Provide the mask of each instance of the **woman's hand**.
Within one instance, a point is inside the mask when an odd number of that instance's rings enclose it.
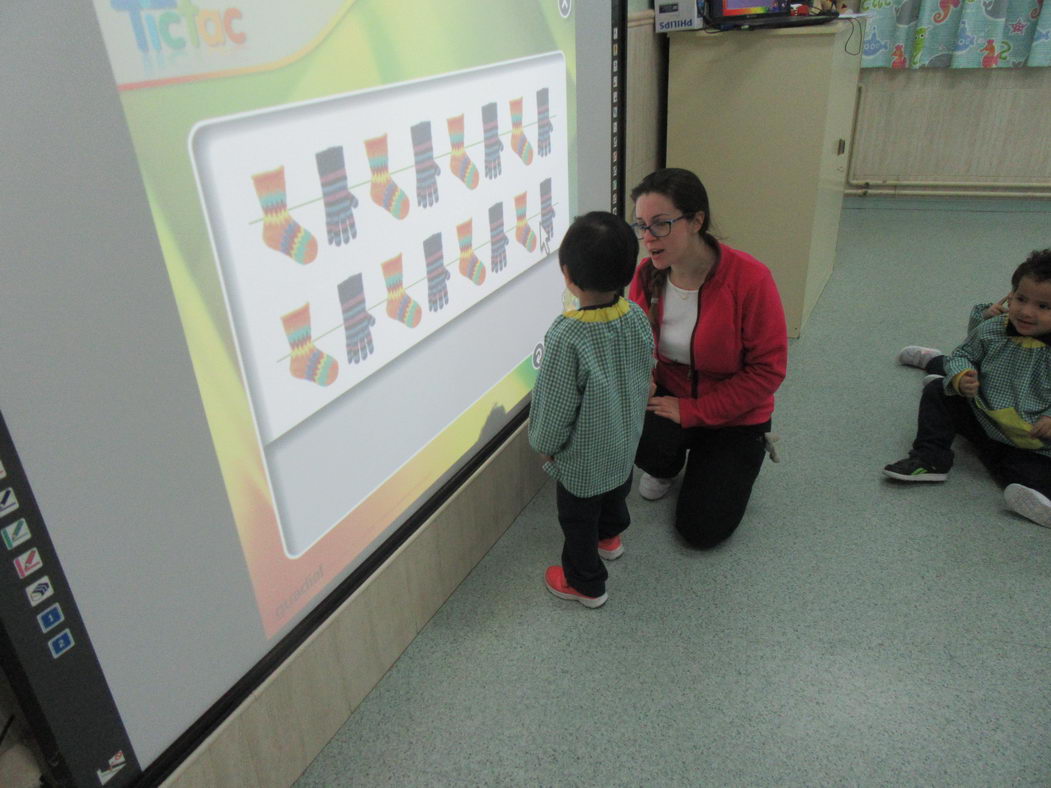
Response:
[[[1051,439],[1051,417],[1045,416],[1040,416],[1032,426],[1030,433],[1032,437],[1042,440],[1046,440]]]
[[[647,410],[658,416],[672,420],[676,424],[681,424],[679,401],[677,397],[663,396],[658,397],[651,397],[647,405]]]

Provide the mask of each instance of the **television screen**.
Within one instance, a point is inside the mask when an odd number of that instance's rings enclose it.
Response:
[[[790,14],[789,0],[708,0],[706,19],[710,24],[715,25],[740,23],[746,20],[751,20],[780,17],[784,17]]]

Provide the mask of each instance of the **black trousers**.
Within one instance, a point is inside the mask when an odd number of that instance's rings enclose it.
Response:
[[[596,597],[604,593],[608,573],[598,553],[598,541],[608,539],[621,533],[629,526],[630,520],[626,499],[632,485],[632,476],[630,472],[627,480],[615,489],[592,497],[576,497],[559,483],[556,489],[556,498],[559,520],[564,536],[562,555],[562,566],[568,584],[584,595]]]
[[[770,430],[770,421],[759,425],[713,428],[685,428],[668,419],[647,412],[642,437],[636,456],[636,465],[651,476],[666,478],[675,477],[685,464],[685,470],[676,507],[675,527],[688,543],[699,548],[711,548],[728,538],[741,522],[765,455],[765,433]],[[658,390],[658,396],[667,394]]]
[[[940,375],[944,376],[946,374],[945,365],[947,358],[945,355],[939,355],[934,357],[925,365],[924,369],[927,373]]]
[[[1051,457],[996,441],[987,435],[975,415],[967,398],[960,396],[947,396],[944,392],[941,380],[933,380],[924,387],[919,408],[917,430],[911,454],[941,473],[952,467],[955,455],[951,447],[956,435],[962,435],[974,445],[979,457],[993,476],[1002,486],[1017,483],[1037,490],[1046,496],[1051,497]]]

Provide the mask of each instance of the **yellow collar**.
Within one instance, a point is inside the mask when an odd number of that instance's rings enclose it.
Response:
[[[617,302],[610,306],[601,308],[569,310],[563,313],[566,318],[588,323],[612,322],[622,317],[629,312],[630,306],[624,297],[618,297]]]

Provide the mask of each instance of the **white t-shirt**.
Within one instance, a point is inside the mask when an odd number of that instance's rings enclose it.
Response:
[[[698,314],[698,300],[699,290],[682,290],[667,280],[663,302],[663,313],[660,334],[659,352],[663,357],[682,364],[690,364],[692,338]]]

